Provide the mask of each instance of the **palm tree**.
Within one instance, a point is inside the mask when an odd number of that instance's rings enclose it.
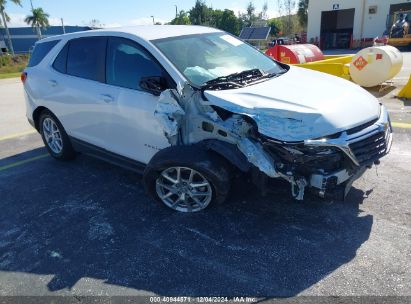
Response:
[[[25,18],[25,22],[29,25],[36,29],[39,40],[43,37],[42,36],[41,29],[49,27],[49,22],[48,20],[49,14],[45,13],[42,8],[36,8],[32,10],[32,14],[30,17],[30,15]]]
[[[0,0],[0,13],[1,15],[4,28],[5,28],[9,46],[12,54],[14,57],[14,50],[11,39],[10,33],[8,28],[7,23],[10,19],[6,13],[5,11],[5,7],[7,2],[7,0]],[[21,6],[21,0],[10,0],[15,4]]]

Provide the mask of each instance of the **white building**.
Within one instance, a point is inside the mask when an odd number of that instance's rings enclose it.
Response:
[[[307,37],[309,42],[317,42],[323,49],[338,48],[351,48],[370,45],[375,37],[382,35],[388,26],[392,25],[392,14],[401,10],[406,11],[411,10],[411,0],[309,0]]]

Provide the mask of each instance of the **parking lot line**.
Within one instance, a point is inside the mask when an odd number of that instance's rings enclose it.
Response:
[[[30,135],[38,132],[35,130],[30,130],[28,131],[27,131],[19,133],[9,135],[2,137],[0,137],[0,141],[2,141],[16,138],[21,137],[28,135]]]
[[[408,123],[392,122],[392,124],[391,122],[392,126],[398,128],[411,129],[411,124],[409,123]]]
[[[0,172],[8,169],[23,165],[37,160],[42,159],[50,155],[48,154],[44,154],[24,160],[13,163],[0,167]]]

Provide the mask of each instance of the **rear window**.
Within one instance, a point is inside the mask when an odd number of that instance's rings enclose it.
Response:
[[[107,38],[103,37],[89,37],[85,38],[82,38],[71,40],[69,44],[67,60],[67,68],[66,72],[70,75],[101,82],[105,82],[105,70],[106,50]]]
[[[39,64],[45,57],[50,51],[60,40],[52,40],[54,41],[45,42],[36,44],[36,45],[29,61],[28,67],[33,67]]]
[[[68,45],[67,43],[56,58],[53,64],[54,69],[55,69],[61,73],[65,74],[67,70],[67,59],[68,49]]]

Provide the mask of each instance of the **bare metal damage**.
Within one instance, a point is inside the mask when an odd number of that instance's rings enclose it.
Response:
[[[282,178],[290,182],[293,197],[298,200],[303,200],[306,187],[310,186],[318,189],[320,194],[325,191],[325,181],[331,178],[335,178],[338,184],[353,182],[353,177],[362,174],[364,170],[351,171],[343,169],[331,175],[318,173],[305,177],[290,170],[281,164],[276,163],[275,157],[269,153],[255,131],[256,127],[252,122],[258,120],[260,124],[272,128],[279,124],[284,124],[285,119],[288,126],[292,125],[297,129],[301,126],[301,122],[296,120],[291,121],[285,117],[274,117],[267,113],[266,117],[254,117],[248,113],[236,112],[234,108],[223,109],[230,112],[230,116],[223,119],[216,111],[213,105],[203,99],[201,91],[194,89],[187,83],[179,94],[176,90],[166,90],[161,95],[155,111],[155,117],[160,123],[169,142],[172,146],[181,145],[190,145],[209,140],[216,140],[235,145],[246,157],[249,162],[270,178]],[[296,158],[301,156],[302,152],[286,147],[287,151]],[[267,121],[270,115],[270,122]],[[283,166],[285,170],[280,170]],[[261,124],[262,120],[266,122]]]

